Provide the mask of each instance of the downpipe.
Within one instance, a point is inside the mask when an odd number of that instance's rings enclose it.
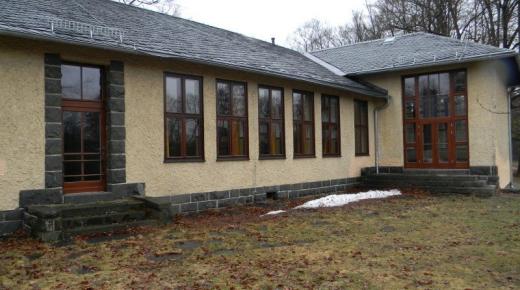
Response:
[[[379,130],[378,119],[379,111],[381,111],[385,109],[389,106],[391,99],[390,95],[387,94],[385,98],[385,102],[382,106],[376,107],[375,107],[373,112],[374,116],[373,115],[374,121],[374,135],[375,157],[375,164],[376,174],[379,174],[379,169],[380,151]]]

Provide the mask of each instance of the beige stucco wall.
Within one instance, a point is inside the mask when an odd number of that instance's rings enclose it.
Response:
[[[500,179],[500,187],[506,186],[510,180],[510,174],[508,140],[508,127],[507,107],[507,86],[505,82],[507,70],[502,65],[502,61],[497,61],[486,61],[475,63],[455,65],[380,74],[364,77],[365,80],[387,89],[392,100],[388,108],[382,111],[380,117],[380,123],[381,129],[380,133],[381,143],[380,151],[381,165],[392,166],[403,166],[403,146],[402,95],[401,80],[403,75],[417,74],[431,72],[467,68],[468,94],[468,110],[470,166],[497,166]]]
[[[27,47],[17,47],[0,38],[0,210],[17,208],[18,204],[18,194],[21,189],[44,188],[44,156],[45,152],[44,145],[44,100],[43,57],[34,50]]]
[[[125,64],[126,115],[126,138],[127,182],[146,182],[146,195],[159,196],[192,192],[209,191],[314,181],[359,176],[360,169],[374,164],[373,120],[372,115],[373,104],[369,102],[370,157],[354,157],[354,112],[353,101],[356,96],[344,92],[298,82],[190,63],[117,53],[73,46],[0,37],[0,94],[1,98],[0,129],[0,160],[6,163],[5,175],[0,176],[0,210],[17,208],[19,190],[44,188],[44,96],[43,59],[44,53],[59,53],[63,60],[103,65],[108,65],[111,60],[122,60]],[[183,163],[164,163],[163,76],[164,71],[204,76],[204,120],[205,162]],[[249,132],[250,161],[216,161],[216,121],[215,82],[217,78],[248,82]],[[285,108],[285,132],[286,160],[258,160],[257,84],[284,86]],[[316,158],[293,159],[292,118],[292,88],[315,92],[315,136]],[[341,148],[342,156],[337,158],[322,158],[321,129],[321,93],[340,95]]]

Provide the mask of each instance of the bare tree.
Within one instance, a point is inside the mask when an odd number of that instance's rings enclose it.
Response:
[[[334,28],[327,25],[327,24],[316,19],[312,19],[305,23],[295,31],[293,36],[289,40],[292,47],[298,50],[303,51],[311,51],[323,49],[333,47],[338,45],[335,42],[336,37]]]
[[[180,8],[178,4],[173,0],[112,0],[114,1],[126,4],[149,9],[163,13],[176,16],[180,16]]]

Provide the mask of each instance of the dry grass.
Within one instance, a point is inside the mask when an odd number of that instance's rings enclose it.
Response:
[[[229,212],[214,212],[192,217],[182,217],[170,225],[154,228],[144,228],[127,236],[115,236],[111,241],[100,237],[78,239],[69,245],[55,246],[39,243],[29,239],[4,241],[0,243],[0,288],[92,288],[96,289],[235,288],[271,289],[276,288],[349,288],[384,289],[422,288],[437,289],[511,289],[520,287],[520,196],[501,195],[486,199],[459,196],[433,197],[426,195],[406,195],[401,197],[357,203],[342,208],[292,211],[276,217],[260,217],[261,214],[281,206],[236,208]],[[288,207],[302,201],[281,205]]]

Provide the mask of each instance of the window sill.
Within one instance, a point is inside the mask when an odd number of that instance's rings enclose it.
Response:
[[[294,157],[292,158],[297,159],[303,159],[316,158],[316,155],[294,155]]]
[[[355,154],[355,157],[368,157],[371,155],[368,153],[362,153],[358,154]]]
[[[247,156],[220,156],[222,157],[217,157],[216,161],[220,162],[223,161],[248,161],[251,159]]]
[[[284,155],[264,155],[262,156],[263,155],[259,156],[259,160],[277,160],[286,159],[286,156]]]
[[[205,159],[203,158],[180,158],[178,159],[166,159],[162,162],[165,163],[189,163],[193,162],[194,163],[198,163],[205,162]]]
[[[342,157],[341,154],[326,154],[328,155],[324,155],[321,157],[326,158],[340,158]]]

